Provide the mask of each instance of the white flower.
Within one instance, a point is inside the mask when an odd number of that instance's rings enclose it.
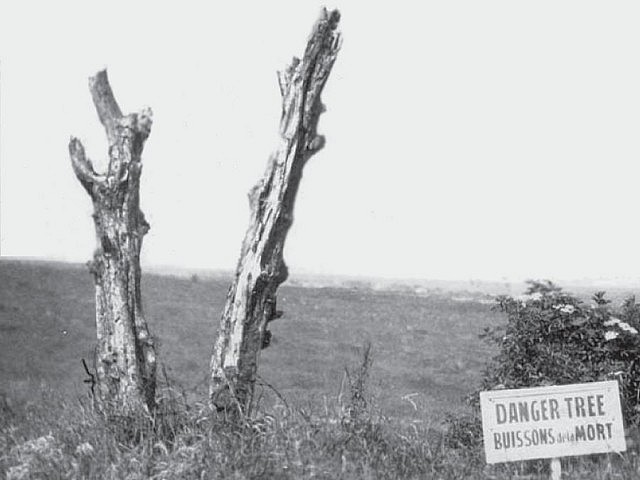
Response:
[[[84,443],[78,445],[75,451],[76,454],[81,455],[88,455],[93,454],[94,450],[93,446],[89,443],[88,442],[84,442]]]
[[[619,335],[617,332],[613,331],[607,331],[604,336],[606,341],[612,340],[618,337]]]
[[[531,294],[530,297],[533,300],[539,300],[541,299],[543,295],[539,292],[535,292]]]
[[[555,305],[552,307],[556,310],[558,310],[563,313],[571,314],[575,312],[575,308],[573,305],[565,304],[558,304],[560,305]]]
[[[636,329],[625,322],[619,322],[618,326],[623,330],[633,334],[637,334],[638,332]]]
[[[605,326],[612,326],[620,323],[620,321],[619,319],[614,317],[610,317],[610,319],[602,324]]]

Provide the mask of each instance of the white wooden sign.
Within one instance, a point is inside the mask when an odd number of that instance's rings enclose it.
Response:
[[[487,463],[494,463],[610,452],[620,452],[626,450],[623,422],[617,380],[591,383],[507,390],[481,391],[480,396],[485,450]]]

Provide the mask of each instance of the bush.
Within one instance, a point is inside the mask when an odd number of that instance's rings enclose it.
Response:
[[[636,360],[640,351],[640,307],[633,297],[629,298],[618,308],[614,307],[602,291],[593,295],[591,304],[586,304],[578,298],[565,292],[553,283],[531,281],[525,296],[519,297],[502,296],[497,299],[497,308],[508,316],[506,325],[494,328],[486,328],[481,336],[484,340],[498,346],[498,353],[486,367],[480,390],[520,388],[549,385],[558,385],[617,379],[621,387],[622,407],[627,425],[637,425],[640,420],[640,366]],[[451,435],[466,439],[457,429],[459,422],[449,422]],[[479,397],[477,391],[468,401],[479,414]],[[478,439],[467,439],[467,445],[472,446]]]

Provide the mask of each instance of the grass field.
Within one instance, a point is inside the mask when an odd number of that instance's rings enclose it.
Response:
[[[480,452],[462,453],[429,444],[429,431],[441,431],[446,414],[464,412],[463,398],[478,388],[484,364],[493,351],[477,338],[483,329],[505,321],[485,300],[485,294],[443,292],[415,294],[409,292],[373,291],[353,282],[351,288],[282,286],[277,306],[286,313],[272,325],[273,341],[262,354],[259,375],[275,388],[294,409],[335,404],[347,366],[352,369],[361,360],[363,344],[371,343],[374,362],[370,369],[369,391],[385,420],[386,435],[375,429],[336,430],[336,418],[325,408],[326,423],[320,426],[292,420],[296,415],[278,417],[277,427],[260,432],[258,448],[254,431],[248,438],[234,431],[227,437],[212,437],[211,430],[203,430],[202,417],[186,415],[180,439],[199,451],[187,462],[177,440],[158,440],[145,446],[128,446],[89,416],[80,421],[75,408],[88,393],[81,359],[91,360],[95,334],[92,279],[84,266],[4,260],[0,262],[0,392],[9,412],[23,412],[3,419],[0,448],[13,453],[0,462],[0,472],[18,458],[31,459],[34,437],[59,460],[36,461],[45,478],[65,465],[80,478],[224,478],[233,474],[234,478],[396,478],[513,478],[545,478],[546,473],[532,473],[525,466],[485,467]],[[188,404],[196,405],[205,399],[209,357],[230,279],[222,277],[183,277],[146,274],[142,285],[146,316],[160,344],[159,354],[171,383],[188,394]],[[637,464],[632,458],[618,469],[599,463],[592,478],[636,478]],[[95,449],[102,441],[106,446],[96,461],[84,464],[78,448],[88,442]],[[583,478],[593,467],[583,462],[573,465],[570,478]],[[265,405],[272,406],[276,397],[266,388]],[[21,477],[14,466],[13,478],[30,478],[35,468],[30,462],[31,473]],[[308,442],[308,453],[301,454],[303,442]],[[47,437],[47,431],[60,433]],[[136,461],[132,467],[128,455]]]
[[[305,288],[284,286],[280,289],[279,306],[286,314],[272,325],[274,340],[261,357],[261,377],[293,401],[319,395],[336,396],[345,367],[357,360],[361,346],[369,340],[373,347],[372,386],[383,408],[395,417],[416,419],[416,413],[411,403],[401,398],[407,395],[429,415],[422,420],[437,423],[442,412],[448,411],[476,386],[480,371],[491,352],[476,338],[484,327],[500,321],[500,317],[490,306],[471,301],[454,301],[447,295],[427,296],[337,288]],[[92,279],[84,266],[4,261],[0,264],[0,383],[6,388],[28,395],[43,382],[77,395],[86,391],[81,358],[91,360],[95,334]],[[153,332],[160,340],[160,356],[172,381],[204,396],[211,349],[230,279],[193,279],[145,274],[143,288],[145,312]]]

